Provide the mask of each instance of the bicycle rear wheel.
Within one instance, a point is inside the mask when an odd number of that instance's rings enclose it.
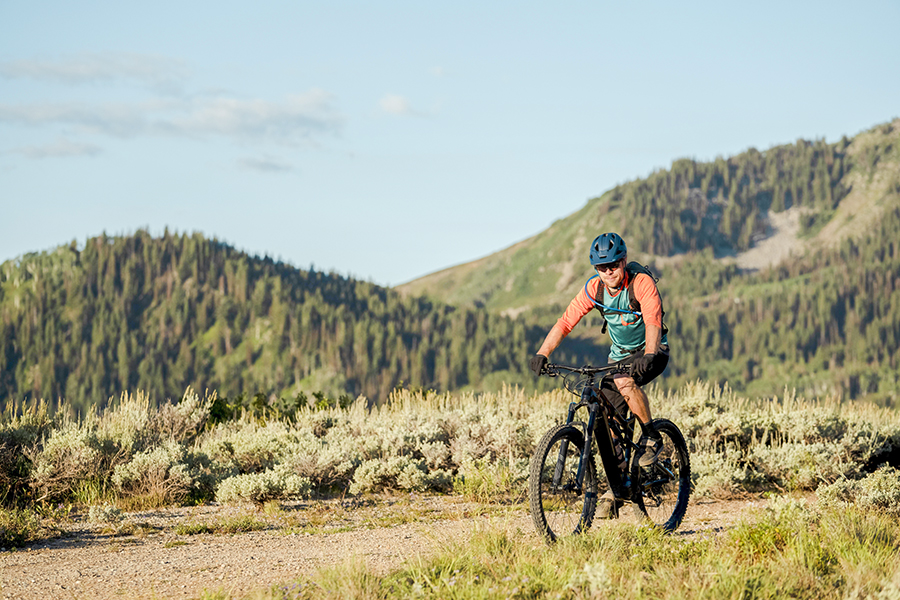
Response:
[[[590,527],[597,504],[597,476],[592,453],[585,467],[583,483],[579,488],[576,478],[581,454],[584,444],[584,436],[578,427],[571,425],[559,425],[548,431],[538,444],[531,461],[529,479],[529,496],[531,516],[538,531],[551,543],[561,537],[582,533]]]
[[[673,531],[678,527],[685,515],[690,495],[690,467],[689,454],[684,438],[674,423],[665,419],[657,419],[653,422],[663,441],[663,446],[657,462],[652,467],[640,468],[637,457],[632,462],[633,503],[635,512],[639,518],[645,518],[669,532]]]

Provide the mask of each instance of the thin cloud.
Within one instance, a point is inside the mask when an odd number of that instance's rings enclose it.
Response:
[[[257,158],[241,158],[237,161],[239,168],[266,173],[285,173],[293,171],[294,167],[290,164],[271,157]]]
[[[420,116],[419,112],[413,109],[408,100],[403,96],[391,94],[386,94],[379,102],[381,110],[389,114],[404,116]]]
[[[91,105],[70,103],[34,105],[0,105],[0,122],[32,126],[58,125],[75,127],[86,132],[125,138],[147,135],[202,138],[208,136],[221,136],[241,141],[269,141],[291,145],[308,139],[314,136],[339,133],[345,119],[333,108],[333,96],[319,89],[305,93],[292,96],[281,102],[273,102],[257,99],[246,100],[220,97],[191,100],[158,100],[144,103]]]
[[[121,81],[129,81],[167,93],[177,93],[191,72],[183,61],[166,57],[121,53],[89,53],[58,60],[21,60],[0,62],[0,76],[11,79],[16,78],[25,78],[71,85],[79,85]]]
[[[21,105],[0,105],[0,121],[18,125],[39,126],[56,124],[76,127],[83,131],[124,138],[133,137],[147,131],[150,127],[148,116],[163,109],[164,105],[158,102],[142,104],[107,104],[91,105],[76,103],[37,104]]]
[[[274,140],[286,141],[309,137],[316,134],[337,133],[344,121],[332,108],[332,95],[320,90],[313,90],[307,93],[290,96],[285,101],[277,103],[260,100],[243,100],[227,98],[218,98],[201,102],[191,108],[186,116],[160,123],[161,127],[192,135],[214,134],[244,138],[264,138]]]
[[[74,157],[95,156],[101,153],[102,149],[98,146],[90,144],[74,142],[67,139],[62,138],[53,143],[40,146],[31,146],[18,148],[12,151],[33,159]]]

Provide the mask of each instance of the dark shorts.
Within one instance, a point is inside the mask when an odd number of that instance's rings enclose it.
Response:
[[[663,373],[669,361],[669,353],[668,349],[661,349],[656,354],[654,359],[651,364],[649,371],[638,377],[634,377],[635,383],[640,387],[649,383]],[[609,379],[604,379],[601,384],[601,390],[617,410],[623,411],[626,405],[624,399],[619,392],[617,387],[613,381]],[[623,359],[610,364],[630,365],[639,357],[643,355],[642,351]]]

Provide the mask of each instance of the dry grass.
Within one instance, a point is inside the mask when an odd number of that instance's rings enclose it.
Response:
[[[751,514],[725,535],[693,539],[666,534],[651,528],[620,524],[593,530],[588,534],[550,546],[536,545],[506,530],[482,529],[465,543],[449,543],[444,550],[430,557],[417,559],[390,573],[376,575],[358,559],[320,571],[312,576],[251,593],[247,599],[410,598],[478,599],[483,598],[552,598],[581,599],[615,597],[644,599],[743,598],[894,598],[900,590],[900,567],[894,557],[900,538],[893,519],[885,514],[871,511],[822,509],[794,500],[776,500],[767,508]],[[222,592],[204,594],[205,599],[227,600],[231,597]]]

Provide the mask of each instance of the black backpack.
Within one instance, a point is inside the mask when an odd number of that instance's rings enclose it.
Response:
[[[648,267],[635,261],[626,264],[626,273],[628,274],[629,282],[627,289],[628,293],[630,310],[636,312],[640,312],[640,304],[636,298],[634,290],[635,275],[642,273],[651,277],[656,284],[659,280]],[[605,334],[607,330],[606,314],[612,311],[607,311],[600,304],[595,301],[595,308],[600,311],[604,318],[601,333]],[[664,335],[669,331],[664,322],[662,323],[662,334]],[[664,317],[666,311],[662,310],[662,316]],[[662,308],[662,300],[660,297],[661,306]]]

